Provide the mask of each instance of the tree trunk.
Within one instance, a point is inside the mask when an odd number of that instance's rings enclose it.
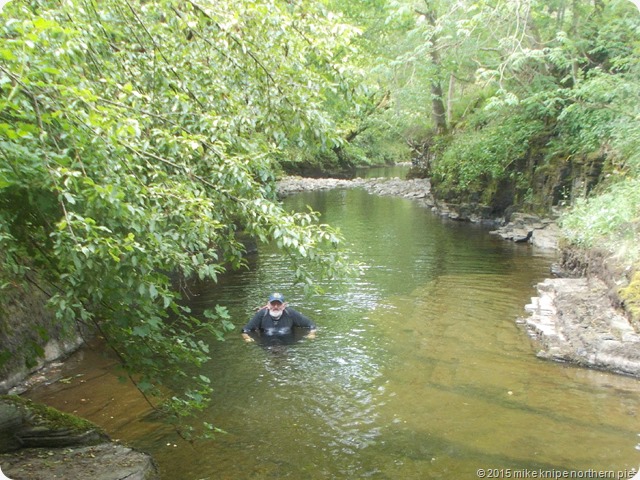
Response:
[[[450,125],[452,121],[453,99],[455,92],[455,79],[454,75],[450,75],[449,81],[449,85],[447,97],[447,109],[446,122]]]
[[[434,69],[434,74],[431,83],[430,92],[431,90],[432,117],[437,134],[442,134],[446,133],[448,129],[447,124],[446,111],[443,98],[443,90],[441,84],[441,75],[442,67],[436,47],[438,38],[434,33],[431,38],[431,46],[429,53]],[[428,10],[427,12],[418,12],[426,18],[429,23],[435,30],[436,24],[436,14],[434,10],[427,0],[426,3]]]
[[[579,9],[578,0],[573,0],[572,7],[572,17],[571,34],[573,38],[578,38],[578,34],[577,34],[580,22],[580,14]],[[580,75],[578,59],[576,57],[578,52],[574,52],[574,57],[572,61],[572,72],[573,86],[577,85],[580,80]]]
[[[431,84],[432,117],[438,134],[443,134],[447,132],[447,124],[445,108],[443,100],[443,95],[442,88],[439,82],[434,80]]]

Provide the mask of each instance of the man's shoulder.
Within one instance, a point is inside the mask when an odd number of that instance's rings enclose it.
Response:
[[[263,308],[258,309],[254,314],[252,318],[256,318],[264,316],[266,314],[267,310],[264,306]]]
[[[292,308],[288,307],[285,311],[288,311],[288,314],[293,318],[298,321],[310,321],[310,319],[305,315],[298,311]]]

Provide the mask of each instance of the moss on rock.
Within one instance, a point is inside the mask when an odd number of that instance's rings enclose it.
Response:
[[[89,421],[18,396],[0,396],[0,462],[6,475],[10,478],[28,478],[32,480],[47,480],[51,478],[91,478],[95,480],[115,480],[124,478],[142,480],[156,480],[160,478],[156,464],[150,456],[123,445],[112,442],[102,429]]]
[[[92,445],[110,440],[102,429],[89,421],[57,410],[21,397],[9,395],[0,397],[0,436],[2,440],[0,444],[0,451],[10,451],[22,448],[33,447],[48,447],[52,448],[76,445]]]
[[[636,329],[640,329],[640,269],[637,268],[628,285],[620,289],[619,295],[628,314],[632,323]]]
[[[0,401],[13,403],[15,405],[22,408],[32,420],[40,426],[46,426],[57,429],[64,429],[82,432],[88,430],[95,430],[103,434],[105,433],[100,427],[89,421],[71,414],[65,413],[51,407],[31,401],[29,399],[14,395],[1,395]]]

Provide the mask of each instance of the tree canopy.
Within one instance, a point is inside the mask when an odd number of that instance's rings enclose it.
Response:
[[[458,202],[479,202],[491,205],[498,215],[507,207],[543,211],[555,206],[581,203],[565,223],[567,236],[581,244],[602,241],[589,226],[594,215],[605,219],[608,244],[614,250],[618,232],[627,231],[626,238],[637,236],[639,203],[629,204],[628,192],[638,177],[640,78],[638,55],[640,47],[639,10],[628,0],[592,0],[539,2],[532,0],[519,2],[483,1],[393,0],[386,4],[387,59],[373,70],[390,88],[392,106],[377,118],[382,126],[394,125],[413,150],[440,197]],[[595,201],[587,208],[578,200],[606,190],[609,208],[626,212],[622,217],[604,214]]]
[[[340,98],[342,108],[355,107],[358,76],[347,62],[355,30],[318,2],[293,3],[285,1],[66,0],[11,2],[4,6],[0,38],[0,248],[3,265],[1,286],[6,290],[28,280],[48,293],[58,320],[67,326],[76,321],[97,327],[144,393],[159,394],[167,379],[189,375],[185,364],[206,361],[209,345],[201,340],[203,330],[220,336],[233,326],[222,307],[207,313],[207,318],[197,318],[181,303],[180,278],[216,279],[222,271],[244,266],[247,239],[276,243],[294,264],[293,275],[310,289],[315,275],[338,275],[346,271],[339,232],[318,222],[315,212],[291,214],[276,201],[274,184],[277,160],[286,148],[310,145],[330,148],[341,143],[340,126],[325,105],[329,98]],[[204,376],[190,378],[190,391],[170,393],[174,414],[202,404],[210,385]]]

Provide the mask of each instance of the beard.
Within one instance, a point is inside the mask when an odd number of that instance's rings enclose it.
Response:
[[[283,310],[277,310],[279,311],[271,310],[270,309],[269,313],[271,317],[275,319],[279,319],[282,315],[283,314]]]

